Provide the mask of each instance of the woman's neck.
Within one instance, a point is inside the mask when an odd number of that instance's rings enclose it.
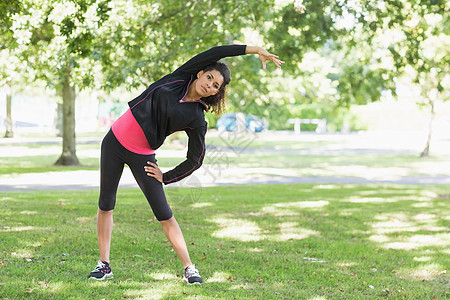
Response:
[[[198,100],[201,98],[199,94],[197,92],[195,88],[195,86],[197,79],[195,79],[189,86],[187,95],[186,96],[184,99],[184,100],[189,101],[193,101]]]

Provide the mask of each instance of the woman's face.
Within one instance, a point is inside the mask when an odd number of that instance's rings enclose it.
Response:
[[[212,70],[210,71],[200,71],[197,75],[198,79],[196,80],[195,87],[197,92],[202,98],[211,96],[216,94],[219,90],[223,83],[224,79],[220,72],[216,70]]]

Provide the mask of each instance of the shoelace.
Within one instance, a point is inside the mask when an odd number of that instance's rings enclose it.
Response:
[[[93,272],[97,271],[102,272],[102,269],[107,267],[106,266],[106,265],[101,262],[98,263],[98,264],[93,271]]]
[[[194,268],[188,267],[186,271],[187,278],[188,277],[200,277],[199,272],[194,266]]]

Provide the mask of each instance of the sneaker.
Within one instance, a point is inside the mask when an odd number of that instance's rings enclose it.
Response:
[[[195,265],[191,265],[186,268],[184,273],[183,280],[184,281],[189,284],[201,284],[203,281],[199,274],[198,270],[196,269]]]
[[[98,261],[98,263],[94,270],[92,271],[88,277],[89,279],[100,280],[110,279],[113,278],[113,274],[110,266],[108,262],[102,261]]]

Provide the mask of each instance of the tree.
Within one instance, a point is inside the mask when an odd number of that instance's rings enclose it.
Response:
[[[319,49],[323,56],[333,58],[335,71],[326,77],[338,81],[337,89],[340,106],[349,106],[353,104],[362,104],[379,100],[383,91],[389,90],[395,95],[396,84],[399,77],[409,74],[413,75],[413,82],[421,87],[421,94],[431,113],[430,124],[434,113],[434,102],[438,99],[449,100],[450,66],[450,56],[448,51],[450,42],[448,31],[449,23],[448,13],[449,7],[448,1],[440,0],[427,1],[419,0],[382,0],[378,1],[363,0],[359,1],[298,1],[304,3],[307,12],[299,15],[292,7],[290,1],[284,1],[285,5],[280,16],[274,19],[272,28],[268,31],[270,38],[279,49],[280,56],[292,62],[284,68],[295,76],[303,76],[299,64],[309,49]],[[427,156],[429,152],[431,137],[431,126],[422,156]]]
[[[268,10],[264,12],[264,20],[259,27],[246,28],[244,32],[259,44],[265,45],[271,51],[279,55],[281,59],[286,61],[282,71],[275,71],[270,65],[267,71],[262,71],[259,60],[255,57],[245,57],[246,64],[240,64],[232,80],[239,82],[231,86],[229,96],[232,108],[240,111],[244,107],[245,111],[269,118],[272,128],[285,128],[288,117],[295,117],[298,112],[297,108],[301,105],[312,101],[328,103],[329,97],[321,92],[319,86],[313,87],[311,80],[311,72],[304,69],[302,64],[304,56],[316,51],[343,34],[347,34],[345,30],[334,27],[333,18],[341,15],[343,3],[336,1],[294,1],[301,2],[306,6],[306,12],[296,11],[293,1],[278,1]],[[328,82],[326,77],[322,77],[319,85],[324,81],[326,86]],[[232,62],[232,67],[236,66]]]
[[[439,99],[444,101],[449,99],[450,77],[450,58],[448,50],[450,45],[450,37],[448,33],[449,20],[448,15],[449,6],[448,1],[438,0],[428,1],[412,0],[368,1],[361,1],[359,7],[349,7],[359,25],[355,26],[355,43],[365,42],[363,46],[370,43],[371,55],[360,62],[364,64],[377,62],[381,71],[380,78],[390,78],[394,84],[400,76],[407,74],[413,77],[413,83],[420,86],[423,102],[430,108],[430,123],[427,141],[421,156],[428,156],[432,137],[432,123],[435,111],[435,101]],[[389,88],[395,93],[395,85]]]
[[[5,12],[0,15],[0,23],[4,25],[0,27],[0,40],[4,41],[0,45],[0,76],[0,86],[6,86],[6,124],[5,138],[12,138],[14,134],[13,132],[12,111],[12,90],[13,78],[17,78],[17,73],[15,67],[18,62],[11,53],[10,45],[13,41],[12,34],[9,28],[12,22],[10,18],[11,15],[20,9],[21,3],[17,1],[12,1],[8,0],[0,3],[0,11]]]
[[[39,1],[35,0],[23,0],[19,11],[9,14],[12,21],[10,29],[13,35],[18,57],[36,72],[36,78],[43,79],[58,90],[63,100],[63,151],[56,164],[71,165],[79,163],[76,155],[75,132],[75,97],[77,89],[88,87],[110,89],[124,85],[130,88],[146,85],[171,70],[178,64],[200,51],[198,45],[211,45],[222,44],[232,41],[235,36],[240,36],[240,30],[243,25],[254,23],[260,18],[261,9],[267,9],[264,4],[273,1],[210,1],[202,0],[185,2],[180,0],[162,1],[126,1],[122,0],[104,1],[84,0],[76,1],[68,0],[64,1],[52,0]]]
[[[12,112],[12,83],[13,79],[17,74],[13,66],[15,66],[12,62],[11,58],[13,58],[9,55],[10,51],[7,49],[0,50],[0,75],[1,73],[0,82],[0,86],[5,87],[6,93],[6,111],[5,126],[6,128],[4,138],[12,138],[14,135],[13,131]]]
[[[63,100],[63,148],[62,153],[56,164],[63,165],[75,165],[79,163],[76,155],[75,144],[75,86],[77,85],[81,88],[88,85],[79,78],[84,76],[75,76],[86,71],[78,66],[90,56],[90,49],[95,36],[94,31],[104,20],[102,6],[105,2],[98,4],[91,1],[62,2],[58,1],[21,1],[22,5],[19,11],[11,14],[12,23],[10,29],[14,38],[15,54],[32,70],[36,78],[45,80],[49,86],[53,86],[58,90]],[[89,66],[95,66],[95,64],[89,64]],[[92,67],[87,70],[92,71]]]

